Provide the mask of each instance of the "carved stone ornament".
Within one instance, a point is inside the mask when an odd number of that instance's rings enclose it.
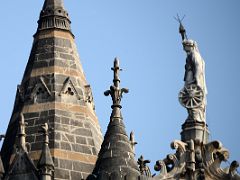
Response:
[[[186,143],[177,140],[172,143],[171,146],[174,150],[175,148],[177,153],[168,155],[164,160],[160,160],[156,162],[155,169],[156,171],[160,171],[159,175],[158,175],[153,178],[157,180],[174,179],[189,179],[196,180],[194,179],[225,180],[240,180],[240,176],[237,172],[237,168],[239,167],[239,163],[237,161],[233,161],[230,167],[224,169],[221,167],[221,163],[229,158],[229,153],[227,149],[225,149],[219,141],[214,141],[207,144],[198,144],[198,142],[190,141]]]
[[[150,160],[144,160],[144,158],[141,154],[140,159],[139,157],[137,163],[138,163],[141,175],[144,175],[148,177],[152,177],[150,169],[147,165],[149,162],[150,164]]]
[[[46,99],[50,96],[52,96],[52,94],[45,82],[43,77],[41,77],[37,80],[36,84],[32,90],[31,95],[30,93],[30,98],[34,103],[39,102],[40,102],[45,99]]]
[[[91,104],[94,110],[95,110],[95,106],[92,92],[91,87],[90,85],[86,85],[85,88],[85,102]]]
[[[122,97],[123,92],[124,93],[128,93],[129,92],[128,89],[124,88],[119,89],[119,88],[114,86],[110,86],[110,90],[105,91],[104,94],[106,96],[111,95],[113,103],[113,105],[118,106],[120,106],[121,101]]]
[[[186,86],[180,91],[179,96],[179,101],[182,106],[188,109],[192,109],[197,108],[201,106],[203,102],[204,96],[203,90],[197,85],[195,84],[191,84]]]
[[[81,98],[72,81],[70,77],[68,77],[65,81],[63,85],[62,89],[59,95],[59,96],[64,95],[72,96],[76,96],[79,101]]]
[[[107,96],[111,95],[113,103],[112,107],[121,107],[121,101],[123,93],[128,93],[129,91],[128,89],[124,88],[120,88],[120,84],[119,86],[120,80],[119,75],[119,71],[121,71],[120,67],[119,66],[119,60],[116,58],[115,57],[114,63],[114,67],[112,69],[114,72],[114,77],[113,81],[114,83],[111,87],[110,85],[110,90],[105,91],[104,94],[106,96]]]

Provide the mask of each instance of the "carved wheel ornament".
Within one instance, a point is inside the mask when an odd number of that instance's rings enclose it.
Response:
[[[188,109],[193,109],[201,106],[203,102],[204,95],[203,90],[197,85],[195,84],[191,84],[186,86],[180,91],[179,96],[179,101],[182,106]]]

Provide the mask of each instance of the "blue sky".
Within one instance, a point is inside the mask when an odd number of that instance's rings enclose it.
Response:
[[[122,101],[123,107],[122,111],[127,131],[134,131],[138,144],[136,148],[136,158],[143,154],[145,158],[152,160],[152,167],[156,160],[162,159],[168,154],[173,152],[170,147],[170,143],[176,139],[180,139],[181,125],[185,120],[187,116],[186,110],[178,103],[178,93],[183,86],[183,81],[185,58],[185,54],[182,48],[180,35],[178,33],[178,24],[173,17],[177,14],[186,15],[184,22],[188,37],[197,41],[202,56],[205,60],[208,91],[207,122],[211,133],[210,140],[220,140],[230,152],[230,161],[235,159],[240,161],[239,151],[240,147],[240,120],[239,116],[240,110],[240,72],[239,47],[240,37],[240,1],[236,0],[229,1],[219,0],[203,1],[177,0],[130,0],[112,1],[81,0],[69,1],[65,0],[65,6],[69,13],[72,21],[72,30],[76,37],[76,41],[84,71],[93,91],[97,113],[103,134],[105,133],[111,111],[111,101],[109,97],[105,97],[103,93],[112,83],[112,67],[114,57],[119,57],[122,69],[120,86],[130,88],[130,93],[124,96]],[[0,97],[1,101],[0,110],[1,117],[0,124],[0,132],[4,134],[11,114],[17,85],[21,80],[30,52],[33,39],[32,35],[36,32],[37,22],[43,1],[24,0],[15,2],[7,1],[2,1],[0,14],[2,18],[0,32],[1,69],[0,74],[1,80]]]

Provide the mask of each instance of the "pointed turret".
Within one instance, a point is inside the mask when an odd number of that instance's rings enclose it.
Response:
[[[26,141],[30,143],[31,147],[31,151],[29,155],[36,163],[39,159],[42,151],[42,147],[41,143],[42,139],[38,132],[40,125],[47,123],[55,129],[49,133],[49,148],[54,161],[54,179],[69,179],[73,180],[87,177],[93,170],[102,141],[102,135],[97,117],[94,108],[95,109],[91,88],[86,79],[80,61],[75,42],[74,37],[70,29],[70,20],[61,0],[45,0],[38,23],[39,25],[35,35],[31,52],[23,77],[18,89],[14,108],[3,145],[2,150],[2,157],[5,170],[9,168],[14,151],[14,147],[16,143],[18,124],[17,118],[22,111],[24,114],[25,120],[28,124],[26,127]]]
[[[20,117],[18,117],[19,121],[18,134],[18,146],[16,146],[15,151],[12,156],[13,160],[12,160],[10,165],[6,172],[6,174],[5,179],[8,180],[8,179],[13,180],[17,180],[21,179],[28,180],[38,180],[38,175],[37,170],[32,160],[29,156],[26,146],[26,137],[25,130],[26,124],[25,122],[23,113],[20,113]]]
[[[43,144],[42,151],[38,164],[38,168],[40,171],[40,179],[43,180],[51,180],[53,176],[54,166],[54,165],[50,151],[48,144],[49,144],[49,131],[48,124],[46,123],[40,127],[42,128],[41,132],[42,132],[44,136],[44,140]]]
[[[125,178],[127,179],[131,177],[137,177],[140,175],[139,170],[137,164],[134,159],[134,154],[131,142],[130,142],[126,132],[125,127],[122,116],[121,111],[122,106],[121,105],[122,94],[128,92],[128,89],[120,88],[120,84],[119,71],[121,70],[119,66],[119,60],[115,59],[113,68],[114,74],[113,84],[108,91],[104,93],[106,96],[111,95],[113,103],[112,106],[112,113],[110,118],[110,122],[106,133],[104,139],[93,174],[98,180],[105,180],[110,178],[116,180]]]

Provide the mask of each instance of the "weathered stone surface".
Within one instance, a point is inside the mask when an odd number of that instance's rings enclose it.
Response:
[[[73,168],[72,169],[73,165],[73,162],[72,161],[59,159],[59,163],[60,167],[59,165],[60,168],[72,170]]]
[[[34,36],[34,42],[21,85],[21,98],[24,103],[16,99],[13,115],[6,134],[7,137],[3,145],[2,151],[3,165],[7,167],[16,142],[17,132],[17,122],[16,118],[19,112],[23,112],[25,119],[27,123],[26,127],[27,141],[30,143],[31,149],[30,155],[36,163],[41,153],[43,139],[39,134],[39,129],[42,124],[48,123],[50,128],[49,137],[49,147],[53,157],[55,168],[54,179],[79,179],[79,175],[85,177],[92,172],[93,166],[97,158],[97,152],[99,151],[102,140],[102,136],[99,124],[93,107],[89,106],[86,97],[85,86],[88,85],[80,63],[73,36],[69,28],[61,26],[59,16],[68,19],[66,15],[58,14],[56,21],[56,28],[49,27],[43,22],[53,22],[45,16],[40,16],[38,31]],[[82,163],[81,165],[76,163],[72,166],[71,161],[77,160]],[[53,16],[58,12],[54,12]]]
[[[94,166],[94,165],[82,163],[80,162],[73,162],[73,170],[75,171],[79,171],[87,173],[88,172],[93,170]]]
[[[77,179],[81,180],[83,178],[82,173],[80,173],[76,171],[71,171],[71,179]]]
[[[54,177],[55,179],[59,179],[57,178],[62,179],[67,179],[65,180],[70,179],[70,171],[68,170],[63,169],[55,168]]]
[[[77,136],[76,137],[76,143],[81,144],[87,144],[87,141],[85,137]]]

